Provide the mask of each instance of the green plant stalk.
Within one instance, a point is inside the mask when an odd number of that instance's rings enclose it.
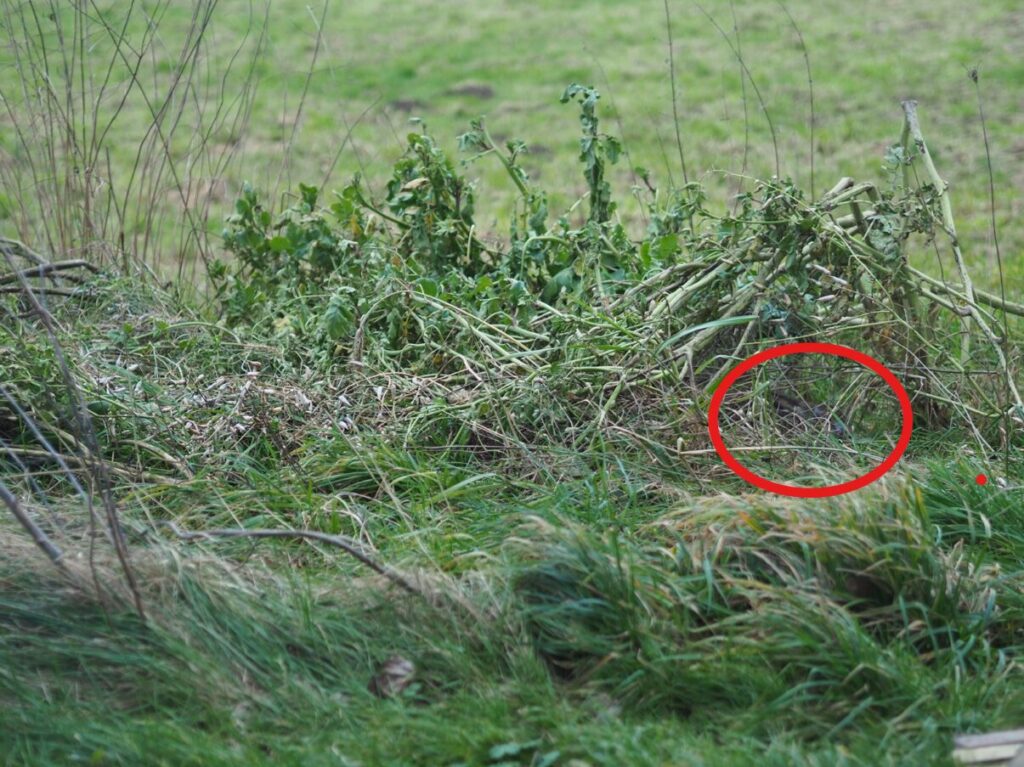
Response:
[[[1024,304],[1019,304],[1004,300],[998,296],[975,288],[974,294],[978,302],[1014,315],[1024,317]],[[908,272],[917,279],[921,280],[946,293],[951,295],[964,302],[968,301],[966,296],[945,283],[912,267],[907,266]]]
[[[524,200],[528,200],[530,196],[530,192],[518,174],[516,174],[512,164],[502,153],[498,148],[488,131],[485,125],[481,119],[480,127],[488,144],[489,150],[493,152],[503,166]]]
[[[938,194],[944,227],[951,240],[951,245],[954,257],[964,288],[965,295],[971,303],[975,302],[974,288],[961,251],[954,221],[947,183],[939,175],[929,152],[919,125],[916,108],[918,103],[913,100],[902,101],[905,117],[904,144],[907,138],[913,139],[923,161],[925,169]],[[962,320],[963,329],[961,352],[962,359],[966,361],[970,354],[970,320],[966,317]]]

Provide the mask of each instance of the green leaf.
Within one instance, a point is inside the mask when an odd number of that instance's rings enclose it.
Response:
[[[609,136],[605,138],[604,143],[605,151],[609,161],[614,164],[618,161],[622,151],[622,146],[618,139]]]
[[[670,347],[676,342],[689,335],[708,329],[725,327],[747,323],[757,319],[757,315],[743,315],[710,321],[689,327],[677,333],[668,339],[659,346],[658,351],[662,351]]]
[[[300,183],[299,186],[302,203],[311,209],[315,207],[319,193],[319,189],[316,187]]]
[[[678,248],[678,236],[675,234],[669,234],[658,238],[657,244],[657,257],[662,260],[667,260],[674,256]]]
[[[541,740],[534,740],[521,743],[517,742],[511,742],[497,745],[491,748],[488,753],[488,758],[493,761],[519,755],[524,751],[531,751],[536,749],[540,744]]]
[[[278,235],[268,239],[267,245],[272,252],[279,253],[289,250],[290,241],[286,236]]]
[[[549,280],[542,292],[541,299],[544,303],[549,303],[556,299],[563,289],[569,291],[574,287],[577,277],[574,265],[570,266],[561,270]]]
[[[557,762],[561,755],[560,751],[555,750],[548,752],[541,756],[539,760],[535,762],[535,767],[551,767]]]

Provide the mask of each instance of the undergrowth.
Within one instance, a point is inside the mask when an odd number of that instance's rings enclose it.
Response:
[[[606,764],[943,764],[952,733],[1012,724],[1024,714],[1020,664],[1024,630],[1019,347],[998,335],[1019,304],[911,269],[907,253],[937,238],[953,237],[943,184],[909,182],[930,159],[910,103],[882,185],[844,179],[816,200],[785,179],[764,180],[726,211],[711,210],[699,185],[634,191],[648,204],[649,232],[634,242],[618,219],[607,171],[622,153],[618,141],[600,129],[596,90],[572,84],[561,99],[579,109],[585,198],[553,220],[546,195],[522,168],[523,142],[496,143],[480,119],[459,140],[469,162],[498,161],[519,195],[505,242],[479,233],[473,183],[420,124],[379,200],[358,177],[336,195],[306,184],[281,212],[246,187],[224,231],[225,260],[211,264],[207,306],[112,271],[87,280],[10,239],[1,243],[16,291],[0,295],[0,488],[16,490],[3,500],[59,567],[44,571],[21,537],[5,532],[0,572],[0,743],[8,763],[563,765]],[[870,352],[907,383],[916,428],[906,463],[866,491],[822,502],[758,496],[723,468],[708,440],[705,416],[711,392],[738,360],[777,344],[814,338]],[[847,477],[891,448],[896,412],[881,383],[846,365],[768,366],[735,388],[724,418],[753,466],[810,484]],[[378,678],[393,659],[413,672],[392,692]]]

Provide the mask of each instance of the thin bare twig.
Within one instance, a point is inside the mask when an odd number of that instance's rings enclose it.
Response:
[[[677,89],[675,73],[673,42],[671,26],[671,18],[668,0],[664,0],[664,8],[669,58],[671,94],[676,143],[685,184],[689,184],[687,168],[681,135],[678,111]]]
[[[332,535],[309,530],[293,529],[278,530],[272,529],[258,529],[248,530],[239,528],[217,529],[198,532],[185,532],[172,523],[167,523],[171,530],[179,539],[188,541],[218,538],[284,538],[313,540],[335,546],[409,593],[428,599],[426,594],[403,575],[389,566],[377,562],[353,539],[340,535]]]
[[[31,278],[47,276],[53,273],[75,269],[83,268],[95,273],[99,273],[99,268],[85,260],[78,259],[59,262],[44,263],[15,272],[0,275],[0,285],[16,282],[23,278]]]
[[[990,209],[990,222],[998,270],[1001,298],[1005,306],[1006,294],[1003,266],[996,219],[996,200],[993,168],[992,164],[991,151],[979,81],[978,68],[972,68],[969,73],[969,77],[973,83],[976,91],[979,119],[981,126],[985,152],[989,185]],[[1004,416],[1004,428],[1006,432],[1005,447],[1005,461],[1006,471],[1009,472],[1010,460],[1010,440],[1009,436],[1010,422],[1008,412]],[[1003,319],[1003,339],[1004,354],[1009,355],[1009,328],[1007,315],[1004,310]]]
[[[109,469],[103,460],[90,415],[57,335],[58,325],[52,315],[39,301],[33,288],[21,274],[17,274],[19,283],[29,307],[43,325],[54,354],[62,380],[72,404],[76,428],[75,439],[85,447],[90,460],[86,463],[98,488],[102,506],[105,513],[109,537],[120,563],[137,611],[140,617],[145,617],[141,594],[138,588],[113,495]],[[92,525],[96,519],[91,495],[86,493],[86,503]],[[9,265],[16,273],[9,254],[5,254]],[[100,586],[97,579],[97,592]]]
[[[66,568],[63,562],[63,552],[31,518],[8,487],[0,479],[0,499],[8,508],[16,519],[29,534],[37,545],[58,568],[62,573],[67,574]]]
[[[323,27],[328,12],[329,2],[325,0],[319,20],[313,15],[313,19],[316,30],[316,38],[311,61],[307,71],[299,101],[291,128],[290,135],[283,154],[283,162],[278,174],[277,182],[275,186],[274,198],[277,197],[282,175],[286,178],[287,185],[291,186],[291,159],[294,142],[299,129],[312,78],[315,72],[323,41]],[[312,17],[312,9],[307,6],[307,10]]]
[[[750,126],[748,104],[746,89],[746,75],[741,65],[740,72],[741,95],[743,107],[744,123],[744,148],[740,173],[738,179],[736,194],[733,209],[736,210],[739,203],[739,198],[742,193],[748,167],[750,144]],[[730,0],[730,7],[733,23],[733,30],[736,40],[737,51],[742,55],[741,38],[734,3]]]
[[[777,136],[775,126],[759,88],[741,53],[733,43],[728,35],[709,12],[699,3],[694,0],[694,4],[715,28],[733,53],[748,78],[766,120],[772,140],[774,156],[775,172],[776,177],[781,176],[781,167]]]

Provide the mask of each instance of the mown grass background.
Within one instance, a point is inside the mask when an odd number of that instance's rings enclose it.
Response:
[[[629,155],[615,170],[624,219],[639,222],[640,208],[628,196],[635,166],[647,167],[658,187],[681,182],[670,89],[664,6],[659,2],[481,3],[442,6],[423,1],[384,5],[370,0],[322,5],[278,0],[265,7],[242,0],[220,0],[205,32],[198,79],[231,100],[249,71],[237,65],[223,84],[219,81],[237,48],[254,49],[266,20],[266,53],[254,64],[258,84],[249,129],[240,135],[225,128],[212,140],[239,153],[223,179],[196,189],[211,198],[210,229],[216,233],[246,179],[264,191],[283,194],[299,182],[319,182],[330,172],[328,188],[340,188],[360,170],[376,192],[405,145],[409,117],[421,117],[445,148],[455,154],[455,139],[471,119],[485,114],[495,139],[522,139],[533,149],[524,166],[552,194],[555,213],[586,191],[578,170],[576,114],[557,100],[568,81],[591,83],[603,91],[603,129],[621,136]],[[997,288],[985,152],[970,69],[979,69],[997,196],[996,220],[1007,255],[1019,252],[1024,242],[1019,224],[1022,151],[1020,95],[1024,56],[1019,8],[1012,0],[993,0],[975,8],[947,0],[850,7],[842,2],[795,0],[784,5],[798,27],[810,59],[815,96],[815,191],[820,195],[844,175],[878,181],[884,149],[899,138],[901,98],[918,98],[924,131],[941,172],[950,184],[960,234],[980,287]],[[754,3],[670,3],[681,132],[691,180],[701,180],[720,204],[737,190],[748,138],[746,174],[761,179],[775,172],[769,128],[749,81],[744,84],[733,48],[738,48],[774,122],[782,173],[810,190],[810,105],[803,49],[783,6],[767,1]],[[480,224],[503,236],[514,192],[498,163],[484,161],[470,173],[481,178]],[[193,18],[187,5],[160,6],[158,35],[151,62],[156,73],[172,71]],[[124,173],[151,118],[145,103],[133,98],[114,127],[108,143],[114,168]],[[112,47],[111,39],[95,34],[85,55],[104,62]],[[1024,277],[1019,259],[1006,258],[1007,276],[1019,285]],[[167,242],[157,258],[173,265],[178,255]],[[701,8],[731,37],[731,48]],[[0,206],[0,219],[15,206],[10,199]],[[934,267],[934,257],[924,253],[919,262]]]
[[[494,387],[467,401],[460,377],[389,368],[370,373],[314,356],[270,327],[227,328],[210,305],[186,298],[206,277],[181,240],[180,196],[164,176],[128,219],[127,254],[78,242],[52,258],[90,255],[110,270],[66,302],[54,301],[55,335],[42,334],[14,295],[0,305],[0,382],[18,393],[97,496],[103,485],[63,415],[70,401],[54,342],[64,349],[107,463],[147,618],[133,612],[115,560],[67,481],[11,412],[0,412],[4,475],[39,519],[71,520],[52,532],[73,554],[68,566],[108,597],[68,586],[5,515],[0,522],[0,759],[5,764],[330,765],[869,765],[950,764],[951,735],[1022,724],[1024,505],[1018,452],[980,455],[963,432],[920,429],[906,461],[881,484],[838,500],[798,502],[756,494],[708,457],[687,459],[571,422],[601,405],[600,389],[563,402],[526,377],[503,380],[507,362],[470,338],[467,363],[495,366]],[[291,201],[300,181],[340,189],[356,171],[379,193],[405,143],[409,117],[421,117],[450,155],[469,120],[484,113],[495,138],[521,138],[533,149],[525,164],[560,213],[587,191],[578,164],[578,109],[557,102],[568,81],[593,82],[602,92],[602,129],[620,135],[629,154],[613,171],[620,215],[639,237],[645,210],[629,197],[633,166],[647,167],[659,188],[681,185],[667,64],[665,7],[659,3],[332,3],[329,7],[279,0],[266,7],[220,0],[204,34],[194,97],[225,104],[242,91],[247,69],[226,68],[239,45],[249,52],[266,33],[248,128],[217,127],[210,150],[238,152],[221,179],[211,165],[194,168],[194,202],[207,202],[212,249],[245,180],[273,198]],[[989,177],[970,68],[977,67],[988,126],[1007,296],[1021,301],[1023,228],[1019,223],[1023,19],[1010,0],[972,7],[945,1],[863,5],[801,1],[786,4],[803,37],[813,70],[816,116],[815,190],[818,196],[843,175],[878,181],[884,149],[899,138],[902,98],[916,98],[930,148],[951,189],[966,256],[979,286],[1001,289],[989,219]],[[774,153],[766,120],[730,46],[696,4],[671,3],[679,115],[689,177],[704,184],[721,211],[742,180],[772,175]],[[775,124],[782,173],[810,188],[810,108],[803,50],[783,8],[763,2],[705,5],[741,52]],[[237,528],[306,529],[351,537],[417,583],[421,596],[405,594],[332,547],[288,541],[180,540],[175,532]],[[480,179],[478,220],[489,238],[504,237],[515,193],[501,167],[489,157],[468,171]],[[155,82],[173,72],[193,17],[186,5],[167,3],[152,20],[159,32],[146,69]],[[143,101],[130,99],[106,139],[111,176],[122,180],[153,117]],[[0,228],[43,250],[30,189],[0,189]],[[380,664],[396,653],[416,663],[416,679],[402,695],[381,700],[366,688]],[[591,338],[574,350],[585,363],[594,347],[628,347],[615,319],[573,307]],[[704,427],[689,414],[638,399],[615,426],[673,411],[653,435]],[[499,424],[496,407],[512,400],[540,411],[533,443]],[[949,255],[915,243],[911,258],[930,272],[950,274]],[[14,169],[25,147],[8,132],[0,134],[0,162]],[[81,55],[107,61],[110,37],[94,33]],[[577,372],[568,366],[544,368],[553,393]],[[145,254],[130,250],[156,216],[163,221]],[[15,83],[18,59],[10,48],[0,52],[0,73]],[[188,133],[173,139],[171,157],[191,157]],[[136,255],[170,283],[138,278]],[[47,46],[62,44],[40,12]],[[5,3],[4,25],[23,17]],[[586,450],[564,447],[580,433]],[[114,2],[92,10],[117,16]]]

